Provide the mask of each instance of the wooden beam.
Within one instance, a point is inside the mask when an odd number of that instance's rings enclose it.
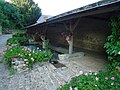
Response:
[[[72,22],[71,20],[69,24],[70,30],[69,28],[70,32],[73,32],[72,23]]]
[[[80,17],[75,23],[73,27],[73,31],[74,31],[78,24],[80,20]]]
[[[45,26],[45,35],[46,33],[48,28],[49,27]]]
[[[109,21],[107,20],[109,19],[100,17],[92,16],[86,16],[85,18],[98,20],[103,21]]]
[[[63,23],[66,30],[69,30],[68,25],[67,27],[66,23]]]

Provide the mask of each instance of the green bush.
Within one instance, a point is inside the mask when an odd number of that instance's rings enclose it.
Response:
[[[78,76],[72,78],[70,82],[68,84],[68,82],[63,86],[62,86],[56,90],[120,90],[120,73],[117,73],[117,74],[114,72],[111,73],[107,72],[102,72],[102,71],[98,73],[91,73],[91,72],[87,74],[84,74],[84,73]],[[70,89],[71,88],[73,89]]]
[[[120,16],[119,18],[115,18],[111,20],[111,24],[112,30],[111,28],[112,32],[110,36],[108,36],[107,41],[104,46],[105,49],[106,47],[106,51],[108,55],[108,60],[112,61],[111,62],[111,65],[113,68],[117,66],[120,66]]]
[[[11,45],[10,46],[14,44],[18,45],[22,45],[23,44],[28,43],[28,38],[27,38],[25,33],[17,33],[11,36],[13,37],[7,40],[7,45]]]
[[[13,65],[11,63],[11,58],[22,58],[25,64],[29,66],[27,67],[30,67],[34,64],[32,63],[45,61],[49,60],[49,58],[50,58],[52,54],[51,51],[47,50],[49,51],[42,51],[38,50],[34,51],[33,49],[33,51],[30,49],[26,47],[20,46],[11,46],[11,48],[7,49],[5,55],[4,53],[4,57],[9,66]]]
[[[26,37],[26,33],[22,32],[24,33],[20,32],[22,33],[17,33],[11,36],[14,37]]]

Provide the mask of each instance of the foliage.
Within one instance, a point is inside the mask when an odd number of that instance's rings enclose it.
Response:
[[[108,60],[112,61],[111,62],[112,67],[120,66],[120,17],[118,18],[119,17],[112,19],[111,18],[111,22],[112,32],[110,36],[108,36],[107,41],[104,46],[106,49],[107,55],[108,53]]]
[[[38,18],[40,17],[41,13],[41,11],[37,4],[34,3],[33,0],[10,0],[13,2],[11,3],[3,1],[5,0],[0,0],[0,27],[1,25],[4,31],[8,29],[9,27],[9,29],[13,29],[15,28],[19,29],[24,27],[24,25],[27,25],[35,23]]]
[[[4,57],[9,66],[11,66],[12,65],[11,60],[13,58],[22,58],[24,62],[25,65],[29,67],[32,67],[33,63],[38,62],[40,62],[45,61],[50,59],[48,58],[50,58],[52,54],[49,50],[47,51],[35,50],[37,51],[33,50],[32,50],[26,47],[20,46],[12,46],[8,49],[7,49],[4,55]]]
[[[28,40],[25,33],[17,33],[13,35],[12,38],[8,39],[7,41],[7,45],[14,45],[12,44],[17,45],[22,45],[28,42]]]
[[[108,72],[104,72],[100,71],[99,73],[93,72],[95,73],[91,72],[87,73],[89,74],[85,73],[84,73],[78,76],[72,78],[70,82],[68,84],[68,82],[63,86],[57,89],[58,90],[119,90],[120,88],[120,83],[119,85],[120,81],[120,73],[112,72],[113,73]]]
[[[23,16],[24,20],[23,25],[26,25],[24,26],[29,25],[35,23],[40,16],[41,15],[41,11],[37,4],[34,4],[36,3],[32,0],[11,0],[13,4],[17,5],[16,6],[20,8],[21,13]]]
[[[0,1],[0,23],[3,28],[19,28],[23,26],[22,23],[22,19],[23,19],[19,8],[12,4],[7,2]]]

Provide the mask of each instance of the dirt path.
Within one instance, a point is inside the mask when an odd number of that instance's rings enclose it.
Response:
[[[8,78],[9,74],[7,68],[4,63],[0,63],[0,90],[7,90],[8,83],[7,83],[9,79]],[[6,47],[5,46],[7,39],[8,39],[13,35],[3,35],[1,36],[0,37],[0,59],[3,59],[3,52],[2,52]]]

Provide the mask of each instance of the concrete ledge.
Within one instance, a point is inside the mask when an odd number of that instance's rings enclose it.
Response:
[[[61,60],[65,60],[70,59],[68,60],[72,59],[71,60],[73,59],[80,58],[83,56],[84,56],[84,52],[76,52],[78,53],[74,53],[70,55],[71,54],[59,54],[58,56],[60,61]]]
[[[67,49],[59,47],[51,46],[50,44],[49,48],[55,51],[62,53],[64,53],[64,54],[69,52]]]

